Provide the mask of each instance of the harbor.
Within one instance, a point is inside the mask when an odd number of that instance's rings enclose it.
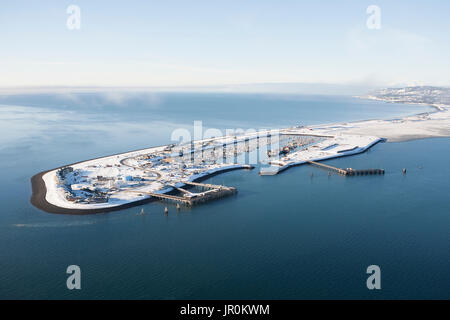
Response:
[[[84,272],[88,282],[104,279],[106,283],[114,284],[102,270],[108,270],[123,275],[119,283],[133,283],[122,290],[118,286],[102,287],[99,296],[113,299],[122,294],[131,298],[142,298],[143,293],[155,298],[178,296],[197,297],[202,295],[197,290],[191,291],[194,283],[210,293],[211,299],[232,292],[243,299],[252,295],[252,285],[264,275],[261,297],[272,297],[275,293],[286,299],[324,294],[331,297],[342,289],[303,291],[305,286],[322,288],[337,279],[335,269],[329,261],[344,256],[352,266],[363,260],[373,263],[373,249],[380,253],[388,247],[390,251],[381,258],[383,264],[410,262],[414,265],[417,256],[426,256],[432,246],[433,256],[412,270],[398,269],[399,279],[407,271],[409,278],[419,279],[421,285],[416,294],[412,286],[402,286],[413,298],[431,294],[439,298],[443,291],[435,291],[446,279],[447,264],[442,262],[448,241],[445,231],[448,222],[445,181],[448,139],[427,139],[401,143],[379,143],[362,153],[343,157],[336,151],[368,146],[369,142],[355,133],[340,133],[336,124],[311,130],[294,128],[283,132],[307,134],[304,141],[316,140],[309,146],[298,147],[283,155],[269,157],[262,137],[260,149],[238,155],[234,164],[233,136],[227,146],[231,157],[221,169],[191,168],[189,156],[184,171],[198,170],[197,178],[173,179],[150,192],[184,196],[174,186],[194,193],[202,190],[180,184],[185,180],[237,188],[236,194],[191,206],[138,193],[109,193],[108,203],[70,203],[62,198],[56,201],[50,199],[55,187],[52,181],[46,185],[44,181],[56,176],[56,170],[64,166],[74,167],[72,172],[66,171],[68,179],[79,169],[87,181],[75,187],[107,189],[111,187],[149,189],[151,185],[169,178],[171,171],[159,169],[177,164],[152,158],[154,165],[143,170],[121,165],[120,160],[134,166],[134,156],[163,152],[164,146],[172,143],[165,131],[161,139],[151,136],[138,142],[136,137],[141,127],[133,123],[137,128],[108,148],[112,135],[93,135],[88,127],[80,136],[67,136],[63,130],[53,133],[62,144],[43,143],[28,150],[24,141],[17,141],[20,148],[14,158],[3,157],[7,184],[3,190],[7,206],[3,219],[5,228],[3,233],[7,256],[22,263],[5,269],[7,286],[17,285],[16,269],[29,267],[27,261],[31,258],[71,263],[75,253],[98,272]],[[280,168],[290,162],[297,163],[307,159],[343,169],[350,167],[356,169],[385,168],[385,175],[345,176],[316,167],[305,162],[287,167],[275,176],[262,176],[258,174],[262,167]],[[41,190],[40,199],[47,198],[57,205],[40,208],[28,203],[31,191],[28,178],[42,171],[46,172],[34,180],[40,182],[32,192]],[[211,279],[229,274],[246,279],[242,285],[223,279],[223,287],[211,286]],[[26,295],[31,298],[50,293],[54,285],[51,280],[45,288]],[[350,295],[365,289],[363,282],[351,283]],[[320,117],[315,123],[325,123],[330,116],[317,110]],[[117,206],[110,205],[118,196],[130,198]],[[31,267],[30,276],[20,282],[24,289],[36,271]],[[251,170],[241,167],[246,157],[255,168]],[[206,273],[204,267],[211,264],[218,269],[216,273]],[[16,158],[19,162],[10,170],[7,164]],[[335,107],[336,99],[329,102],[330,113]],[[59,270],[55,268],[48,271],[49,278]],[[317,270],[328,270],[323,274],[331,276],[323,278]],[[436,270],[431,277],[424,270],[431,269]],[[401,292],[395,289],[386,294],[397,295]],[[345,284],[347,270],[340,273]],[[19,287],[15,296],[25,295]],[[252,123],[244,123],[245,127],[257,127]],[[273,140],[271,152],[278,148]],[[88,299],[93,295],[82,289]],[[204,123],[213,123],[213,119],[204,119]],[[363,118],[377,118],[373,113]],[[232,171],[224,171],[225,167],[236,168]],[[194,277],[184,277],[187,271]],[[42,159],[36,163],[29,158]],[[426,291],[431,282],[434,288]],[[106,119],[102,125],[110,127]],[[146,128],[156,124],[145,123]],[[27,158],[22,151],[29,150]],[[252,158],[257,154],[257,164]],[[4,294],[11,294],[5,287]],[[91,139],[83,144],[88,135]],[[146,180],[137,181],[140,176]]]
[[[52,207],[52,213],[61,208],[63,213],[94,213],[120,210],[124,206],[137,205],[154,200],[170,202],[191,206],[222,198],[237,193],[237,189],[232,186],[221,186],[209,184],[202,184],[197,181],[231,170],[250,169],[257,166],[260,175],[275,175],[293,166],[309,164],[346,176],[384,174],[384,169],[369,169],[361,170],[336,168],[323,164],[324,160],[353,155],[364,152],[377,143],[385,140],[380,137],[331,133],[334,128],[325,126],[314,128],[299,126],[280,130],[268,130],[230,135],[166,145],[99,158],[64,166],[41,174],[38,180],[42,179],[45,186],[45,198],[34,203],[49,203],[42,208]],[[195,192],[188,190],[194,187],[201,190]]]
[[[228,196],[232,195],[237,193],[237,189],[233,187],[229,187],[220,185],[205,184],[193,182],[185,182],[186,185],[191,186],[199,187],[205,190],[201,192],[189,192],[188,190],[178,187],[173,186],[174,189],[181,192],[182,195],[176,195],[159,193],[132,191],[126,191],[128,192],[144,194],[149,196],[160,200],[178,204],[182,204],[188,206],[192,206],[198,204],[203,203]]]

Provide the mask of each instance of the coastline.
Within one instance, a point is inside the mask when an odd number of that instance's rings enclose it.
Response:
[[[443,137],[450,136],[450,113],[446,106],[417,103],[415,104],[432,107],[436,110],[429,112],[424,112],[398,119],[382,120],[367,120],[321,125],[315,125],[305,127],[310,130],[320,130],[332,135],[338,134],[361,135],[366,136],[370,135],[380,137],[374,144],[369,145],[357,152],[349,153],[348,155],[364,152],[375,144],[381,141],[398,142],[435,137]],[[128,151],[77,162],[41,172],[35,175],[31,178],[32,190],[30,201],[34,207],[49,213],[82,215],[87,214],[94,214],[111,212],[142,205],[157,200],[152,197],[132,201],[112,206],[97,208],[88,208],[84,209],[60,207],[51,203],[46,199],[47,193],[47,188],[43,176],[50,172],[67,166],[71,166],[89,161],[153,149],[164,147],[164,146],[146,148]],[[191,181],[201,181],[218,174],[233,170],[249,168],[245,166],[234,165],[234,166],[221,168],[212,172],[206,172],[197,177],[193,176]],[[292,166],[300,165],[306,162],[302,161],[297,163],[290,163],[279,168],[278,172],[283,171]],[[174,192],[173,188],[169,188],[162,191],[162,193],[170,194]],[[438,121],[437,129],[443,132],[433,132]],[[436,119],[436,115],[444,115],[443,117]],[[325,160],[328,158],[316,159],[316,161]],[[445,126],[448,122],[447,131],[445,131]],[[430,126],[430,122],[435,125]]]
[[[117,211],[142,205],[154,201],[159,200],[152,197],[114,206],[95,209],[79,209],[59,207],[50,203],[46,199],[47,189],[43,177],[48,172],[59,169],[67,165],[41,172],[35,175],[31,178],[32,192],[30,200],[32,205],[39,209],[49,213],[60,214],[83,215],[105,213]],[[236,166],[232,167],[229,167],[194,178],[191,182],[199,182],[219,174],[231,171],[245,169],[252,169],[246,166]],[[172,194],[172,190],[164,194]],[[104,157],[99,157],[91,160],[99,159]],[[69,164],[69,166],[76,164],[77,163]],[[188,189],[189,185],[185,188]]]
[[[405,142],[420,139],[444,137],[450,137],[450,106],[442,104],[433,104],[418,102],[407,102],[407,104],[413,105],[417,105],[434,108],[434,111],[422,112],[396,119],[389,119],[385,120],[375,119],[340,123],[336,123],[335,126],[340,126],[340,129],[333,131],[348,134],[374,135],[386,138],[387,142]],[[394,104],[399,103],[403,104],[406,102],[397,102],[366,96],[356,98],[374,100]]]

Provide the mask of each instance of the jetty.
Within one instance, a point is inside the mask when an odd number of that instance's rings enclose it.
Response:
[[[193,182],[187,181],[181,182],[187,185],[188,185],[200,187],[204,189],[215,189],[219,190],[228,189],[236,189],[233,187],[226,187],[228,186],[210,184]]]
[[[314,161],[307,161],[308,164],[321,168],[325,169],[329,171],[337,173],[341,175],[348,176],[370,175],[381,175],[385,174],[385,170],[383,169],[370,169],[356,170],[352,168],[347,168],[345,169],[336,167],[329,165],[328,165]]]
[[[318,167],[325,169],[329,171],[335,172],[342,175],[346,175],[348,174],[347,170],[340,168],[339,168],[321,163],[313,161],[307,161],[307,163],[312,165]]]
[[[177,203],[180,203],[187,206],[191,206],[224,197],[232,195],[237,193],[237,188],[220,185],[206,184],[194,182],[188,182],[184,181],[183,184],[188,185],[199,187],[203,189],[204,191],[196,193],[189,191],[179,187],[172,186],[175,190],[180,191],[183,195],[175,195],[141,191],[133,190],[127,190],[127,192],[137,193],[150,196],[160,200]]]

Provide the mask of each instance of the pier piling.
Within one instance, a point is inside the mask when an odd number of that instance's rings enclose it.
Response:
[[[347,176],[372,175],[381,175],[385,174],[385,170],[383,169],[372,169],[356,170],[352,168],[343,169],[317,162],[312,161],[308,161],[306,162],[310,164],[318,167],[323,168],[329,171],[328,176],[329,174],[329,177],[331,172],[335,172],[342,175]],[[312,172],[311,175],[312,177]]]

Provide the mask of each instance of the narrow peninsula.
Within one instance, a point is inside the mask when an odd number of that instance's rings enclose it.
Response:
[[[364,152],[380,141],[398,141],[429,137],[450,136],[450,115],[446,98],[448,91],[421,87],[401,89],[386,89],[363,98],[375,99],[392,102],[414,103],[434,106],[436,110],[399,119],[385,120],[373,120],[310,126],[301,126],[277,130],[264,130],[204,139],[178,144],[172,144],[133,151],[89,160],[71,164],[36,174],[31,180],[33,193],[31,199],[32,204],[45,211],[53,213],[76,214],[87,214],[114,211],[142,204],[155,199],[176,199],[187,205],[236,193],[236,189],[232,187],[198,183],[199,181],[223,172],[240,169],[251,169],[257,163],[260,175],[274,175],[290,167],[307,163],[311,164],[328,159],[352,155]],[[339,172],[351,174],[355,172],[353,168],[346,168]],[[175,196],[178,192],[183,196]]]

